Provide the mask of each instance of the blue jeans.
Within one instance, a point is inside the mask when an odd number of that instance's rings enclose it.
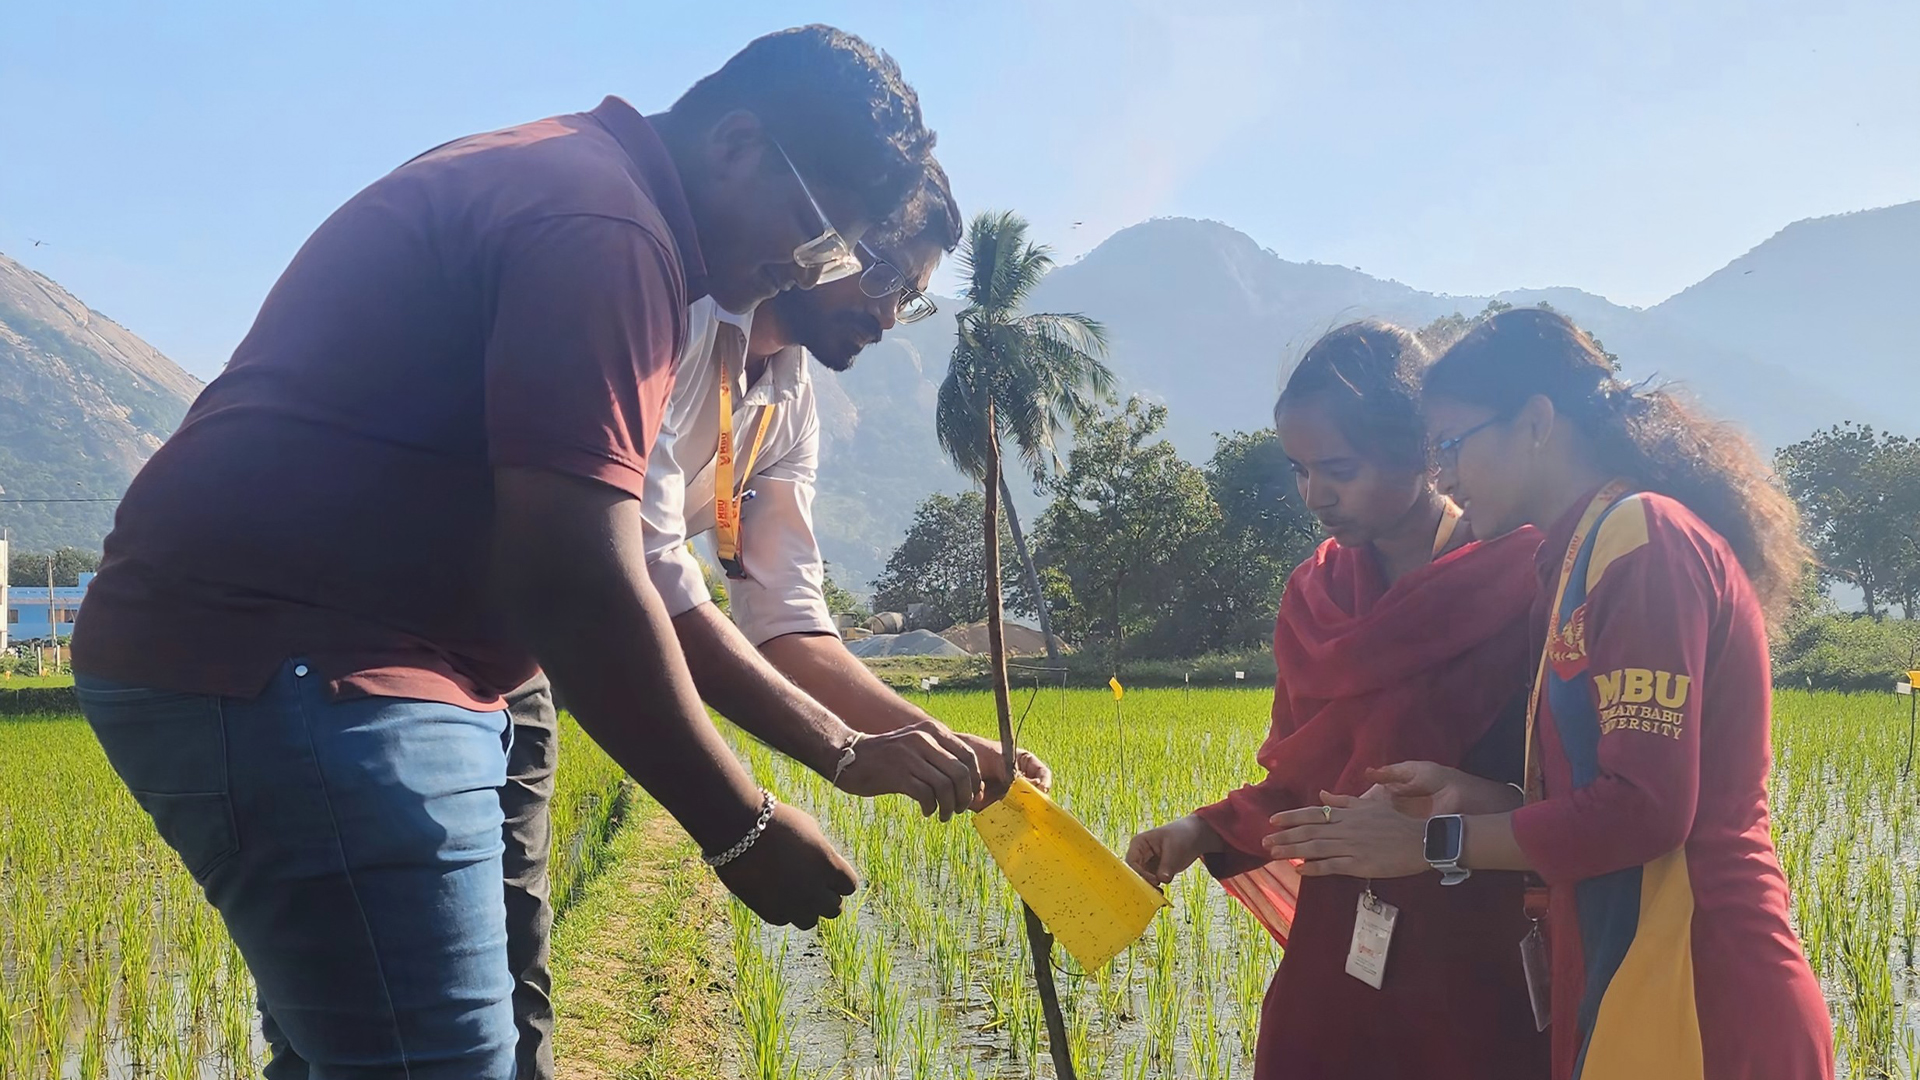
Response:
[[[516,1042],[504,898],[501,788],[505,785],[511,732],[508,715],[411,700],[368,698],[330,701],[320,678],[290,661],[262,694],[252,700],[175,693],[75,677],[81,705],[109,760],[218,910],[258,983],[265,1033],[272,1050],[268,1080],[514,1080]]]

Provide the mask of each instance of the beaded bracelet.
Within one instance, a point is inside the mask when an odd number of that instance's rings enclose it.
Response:
[[[717,869],[738,858],[751,848],[767,827],[773,814],[776,803],[770,792],[762,789],[763,800],[760,813],[754,825],[748,833],[731,847],[717,855],[703,856],[703,861],[709,866]]]

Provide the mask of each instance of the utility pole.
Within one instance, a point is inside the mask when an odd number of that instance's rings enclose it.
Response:
[[[53,642],[56,669],[58,664],[58,644],[57,625],[55,621],[54,598],[54,556],[49,553],[47,561],[47,615],[49,626],[49,636]],[[44,650],[40,653],[39,674],[44,677],[47,673]]]

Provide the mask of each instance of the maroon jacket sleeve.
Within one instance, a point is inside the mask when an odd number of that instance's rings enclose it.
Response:
[[[685,292],[678,264],[655,235],[633,222],[585,214],[559,215],[518,226],[506,233],[497,255],[497,300],[486,348],[485,413],[492,465],[536,467],[603,482],[639,498],[643,493],[646,462],[662,418],[687,320]]]
[[[1274,831],[1268,820],[1272,815],[1304,805],[1299,795],[1276,782],[1270,773],[1265,780],[1239,787],[1218,802],[1198,808],[1193,813],[1209,824],[1227,845],[1228,851],[1207,857],[1208,870],[1218,877],[1231,876],[1270,861],[1262,844],[1263,838]],[[1268,746],[1292,732],[1294,725],[1285,686],[1277,682]]]
[[[1516,840],[1542,878],[1551,884],[1574,882],[1650,862],[1682,846],[1692,829],[1699,783],[1704,662],[1718,593],[1701,547],[1674,524],[1649,511],[1644,499],[1624,501],[1604,522],[1590,566],[1586,621],[1589,673],[1600,729],[1591,780],[1582,784],[1581,749],[1562,740],[1574,773],[1574,786],[1516,811],[1511,822]]]

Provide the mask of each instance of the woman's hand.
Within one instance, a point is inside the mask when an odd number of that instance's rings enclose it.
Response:
[[[1414,761],[1368,770],[1366,778],[1391,797],[1394,805],[1401,813],[1422,819],[1443,814],[1481,815],[1507,813],[1519,807],[1524,801],[1521,792],[1513,786],[1426,761]]]
[[[1142,878],[1157,887],[1163,886],[1204,855],[1225,850],[1225,844],[1216,831],[1203,819],[1195,815],[1189,815],[1171,823],[1136,835],[1129,844],[1126,861]]]
[[[1425,818],[1401,813],[1389,798],[1344,796],[1321,792],[1322,805],[1279,813],[1269,818],[1276,831],[1265,838],[1266,851],[1274,859],[1303,860],[1297,868],[1304,877],[1337,875],[1371,878],[1408,877],[1430,869],[1424,857]]]

